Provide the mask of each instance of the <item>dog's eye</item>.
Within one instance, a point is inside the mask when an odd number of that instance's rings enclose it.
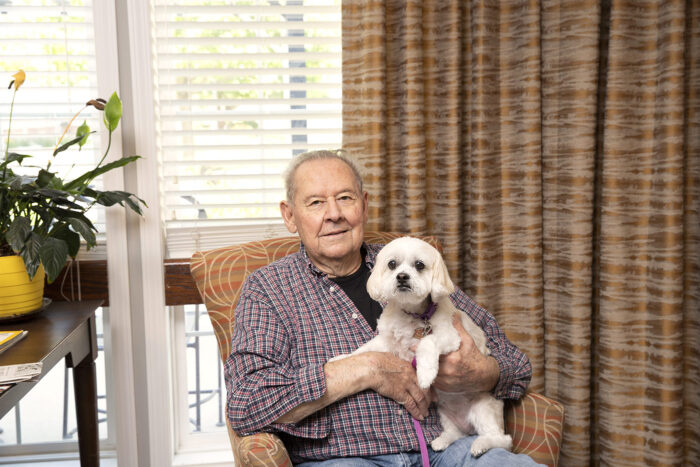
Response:
[[[415,262],[415,269],[419,271],[421,271],[425,268],[425,264],[421,261],[419,260]]]
[[[388,262],[388,266],[390,270],[394,270],[397,266],[396,262],[395,260],[391,260]]]

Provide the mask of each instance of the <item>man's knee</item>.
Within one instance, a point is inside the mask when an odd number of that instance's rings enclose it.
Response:
[[[470,454],[470,450],[472,443],[476,438],[476,436],[468,436],[459,439],[450,445],[446,450],[436,454],[436,465],[443,467],[467,466],[484,467],[493,467],[514,466],[531,467],[541,465],[534,462],[529,456],[522,454],[516,454],[501,448],[497,448],[491,449],[476,459]]]

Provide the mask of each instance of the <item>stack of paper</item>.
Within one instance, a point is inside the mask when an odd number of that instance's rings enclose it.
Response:
[[[14,344],[20,340],[29,332],[25,330],[18,330],[16,331],[0,331],[0,353]]]
[[[31,363],[14,365],[0,366],[0,384],[15,383],[25,381],[37,381],[41,375],[42,363],[38,362],[39,363]]]

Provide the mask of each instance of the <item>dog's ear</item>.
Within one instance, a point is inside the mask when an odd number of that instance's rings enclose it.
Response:
[[[435,250],[435,260],[433,266],[432,273],[431,296],[432,301],[436,302],[454,292],[454,285],[450,278],[449,272],[441,256],[437,250]]]
[[[372,299],[379,302],[384,301],[384,298],[382,292],[382,278],[384,270],[386,267],[383,261],[380,262],[378,257],[376,263],[368,279],[366,287],[369,294]]]

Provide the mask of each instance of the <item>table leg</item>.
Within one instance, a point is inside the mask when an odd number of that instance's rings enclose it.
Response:
[[[99,466],[99,440],[96,380],[95,362],[91,355],[87,355],[78,365],[73,368],[73,375],[79,446],[81,467],[88,467]]]

